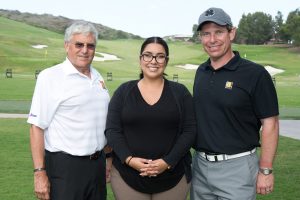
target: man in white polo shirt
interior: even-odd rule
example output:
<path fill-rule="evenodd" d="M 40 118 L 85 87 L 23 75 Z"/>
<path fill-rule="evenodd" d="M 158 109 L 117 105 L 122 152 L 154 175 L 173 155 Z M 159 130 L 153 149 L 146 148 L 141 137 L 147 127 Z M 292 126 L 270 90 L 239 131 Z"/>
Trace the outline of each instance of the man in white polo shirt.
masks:
<path fill-rule="evenodd" d="M 34 181 L 35 193 L 38 199 L 70 200 L 79 199 L 102 200 L 106 199 L 105 164 L 105 156 L 103 150 L 106 144 L 106 139 L 104 135 L 109 96 L 102 77 L 91 65 L 94 56 L 98 36 L 98 32 L 92 24 L 84 21 L 77 21 L 66 29 L 64 41 L 67 57 L 64 62 L 42 71 L 38 77 L 33 97 L 28 121 L 31 125 L 30 132 L 30 139 L 34 170 Z"/>

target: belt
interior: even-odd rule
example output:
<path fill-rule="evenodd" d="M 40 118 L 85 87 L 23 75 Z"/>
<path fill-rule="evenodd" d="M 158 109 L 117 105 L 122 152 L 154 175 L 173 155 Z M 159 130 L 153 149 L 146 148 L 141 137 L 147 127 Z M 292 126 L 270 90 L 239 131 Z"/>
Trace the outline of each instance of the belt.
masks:
<path fill-rule="evenodd" d="M 249 155 L 254 153 L 255 151 L 256 153 L 256 148 L 253 149 L 249 151 L 244 152 L 236 154 L 229 155 L 225 154 L 216 154 L 216 155 L 208 153 L 202 152 L 197 152 L 200 156 L 204 158 L 208 161 L 212 162 L 216 162 L 221 161 L 228 160 L 241 157 Z"/>
<path fill-rule="evenodd" d="M 86 156 L 82 156 L 82 157 L 86 157 L 90 159 L 91 160 L 96 160 L 100 157 L 101 153 L 101 151 L 96 151 L 96 152 L 90 155 Z"/>
<path fill-rule="evenodd" d="M 92 160 L 97 160 L 101 155 L 102 151 L 97 151 L 94 153 L 90 155 L 82 156 L 78 156 L 72 155 L 63 151 L 54 152 L 50 152 L 46 150 L 47 153 L 53 154 L 57 154 L 59 153 L 67 155 L 73 157 L 79 158 L 83 158 L 87 159 L 85 158 Z"/>

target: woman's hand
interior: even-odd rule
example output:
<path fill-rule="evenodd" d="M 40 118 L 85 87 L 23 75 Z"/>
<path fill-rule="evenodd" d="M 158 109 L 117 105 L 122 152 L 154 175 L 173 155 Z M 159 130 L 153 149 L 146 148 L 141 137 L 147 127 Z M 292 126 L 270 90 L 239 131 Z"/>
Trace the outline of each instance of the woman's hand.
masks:
<path fill-rule="evenodd" d="M 152 165 L 151 163 L 151 165 L 149 164 L 153 161 L 152 160 L 136 157 L 131 157 L 131 156 L 126 159 L 126 164 L 138 171 L 141 172 L 142 172 L 141 169 L 146 169 L 151 171 Z"/>
<path fill-rule="evenodd" d="M 145 176 L 154 177 L 162 173 L 169 168 L 169 165 L 162 159 L 159 159 L 155 160 L 148 160 L 147 167 L 143 168 L 140 169 L 141 173 L 140 174 L 141 176 Z"/>

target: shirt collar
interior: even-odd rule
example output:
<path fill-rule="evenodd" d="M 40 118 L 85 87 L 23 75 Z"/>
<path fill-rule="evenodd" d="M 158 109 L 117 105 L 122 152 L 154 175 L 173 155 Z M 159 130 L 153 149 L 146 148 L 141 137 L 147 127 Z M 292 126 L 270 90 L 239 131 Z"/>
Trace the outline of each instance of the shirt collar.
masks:
<path fill-rule="evenodd" d="M 69 75 L 76 74 L 82 75 L 73 65 L 67 57 L 66 57 L 65 61 L 63 63 L 63 70 L 65 74 L 65 75 Z M 93 69 L 90 65 L 90 70 L 91 76 L 92 78 L 96 76 L 97 74 L 96 72 L 95 74 L 95 69 Z"/>
<path fill-rule="evenodd" d="M 240 56 L 238 51 L 233 51 L 234 55 L 234 57 L 227 63 L 225 65 L 218 69 L 219 70 L 225 69 L 233 71 L 237 69 L 239 65 L 240 61 Z M 209 59 L 203 64 L 203 68 L 206 70 L 210 70 L 209 69 L 213 70 L 213 68 L 212 68 L 210 59 Z"/>
<path fill-rule="evenodd" d="M 79 72 L 73 65 L 67 57 L 63 63 L 63 70 L 65 74 L 65 75 L 78 74 L 79 74 Z"/>

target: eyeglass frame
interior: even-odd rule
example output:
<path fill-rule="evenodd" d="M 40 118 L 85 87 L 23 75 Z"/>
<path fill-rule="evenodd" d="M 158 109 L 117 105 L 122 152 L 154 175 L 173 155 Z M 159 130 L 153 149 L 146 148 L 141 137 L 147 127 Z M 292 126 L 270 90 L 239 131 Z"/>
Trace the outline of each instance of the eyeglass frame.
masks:
<path fill-rule="evenodd" d="M 89 50 L 93 50 L 93 52 L 96 48 L 96 44 L 92 43 L 87 43 L 77 42 L 73 42 L 69 41 L 68 43 L 74 44 L 75 48 L 79 49 L 83 49 L 86 45 L 86 48 Z"/>
<path fill-rule="evenodd" d="M 153 59 L 154 58 L 157 63 L 162 64 L 166 62 L 167 62 L 167 61 L 169 57 L 162 53 L 160 54 L 155 55 L 155 56 L 149 53 L 144 53 L 146 54 L 142 54 L 141 53 L 140 58 L 144 59 L 142 60 L 146 62 L 151 62 Z M 164 61 L 162 62 L 158 62 L 157 57 L 162 55 L 163 55 L 164 55 Z M 150 59 L 152 60 L 146 61 L 144 57 L 146 56 L 151 56 L 152 58 Z"/>

